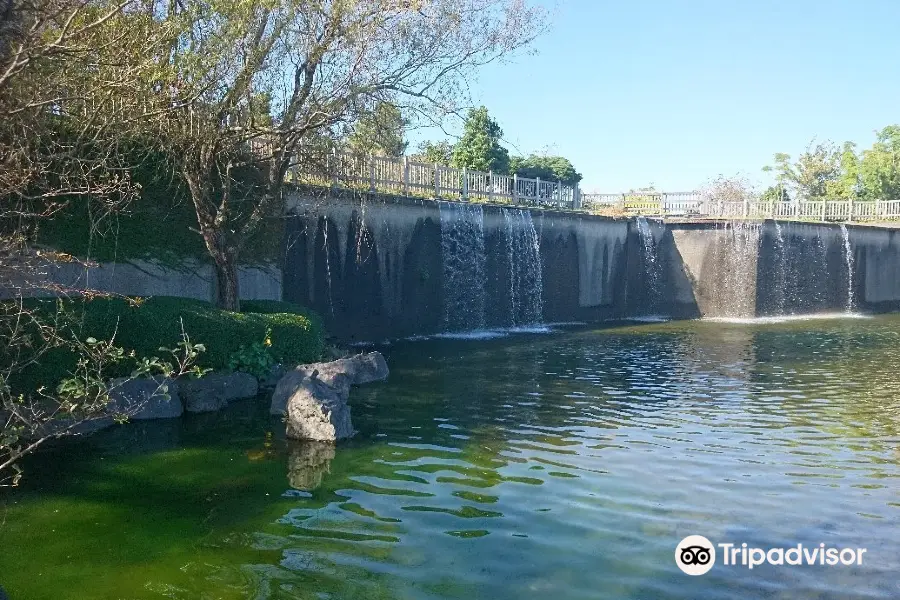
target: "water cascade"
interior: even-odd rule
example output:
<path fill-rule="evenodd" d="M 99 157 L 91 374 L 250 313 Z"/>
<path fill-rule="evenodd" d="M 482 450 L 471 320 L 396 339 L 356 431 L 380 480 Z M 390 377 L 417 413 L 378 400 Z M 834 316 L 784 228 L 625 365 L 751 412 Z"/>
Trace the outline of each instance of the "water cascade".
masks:
<path fill-rule="evenodd" d="M 509 292 L 510 302 L 509 321 L 512 326 L 533 325 L 541 322 L 543 306 L 542 295 L 542 278 L 539 242 L 530 211 L 518 209 L 506 209 L 501 209 L 504 218 L 507 259 L 509 267 Z"/>
<path fill-rule="evenodd" d="M 660 294 L 662 282 L 662 268 L 657 249 L 657 245 L 653 235 L 650 223 L 644 216 L 638 216 L 636 220 L 642 247 L 642 264 L 645 277 L 644 281 L 646 301 L 645 312 L 649 314 L 657 314 L 660 309 Z"/>
<path fill-rule="evenodd" d="M 787 299 L 787 292 L 788 254 L 781 225 L 777 220 L 773 222 L 776 234 L 775 241 L 775 283 L 773 287 L 774 295 L 774 314 L 778 315 L 782 315 L 786 314 Z"/>
<path fill-rule="evenodd" d="M 439 207 L 441 228 L 441 247 L 443 271 L 444 325 L 448 331 L 462 331 L 483 329 L 485 325 L 485 265 L 486 261 L 482 205 L 476 204 L 441 202 Z"/>
<path fill-rule="evenodd" d="M 717 286 L 724 317 L 745 317 L 754 315 L 757 256 L 758 251 L 760 227 L 759 223 L 740 221 L 733 221 L 725 224 L 720 239 L 719 247 L 722 261 L 722 276 Z"/>
<path fill-rule="evenodd" d="M 843 240 L 844 253 L 847 272 L 847 289 L 846 312 L 853 312 L 855 307 L 854 292 L 854 257 L 848 229 L 843 223 L 840 227 Z"/>

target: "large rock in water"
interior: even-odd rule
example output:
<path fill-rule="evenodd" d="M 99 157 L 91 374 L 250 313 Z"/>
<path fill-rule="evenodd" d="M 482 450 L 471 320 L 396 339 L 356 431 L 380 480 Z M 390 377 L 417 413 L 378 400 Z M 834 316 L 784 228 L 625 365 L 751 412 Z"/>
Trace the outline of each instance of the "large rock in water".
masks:
<path fill-rule="evenodd" d="M 287 402 L 286 419 L 286 436 L 291 439 L 325 441 L 332 441 L 353 436 L 353 430 L 350 414 L 350 408 L 347 402 L 349 387 L 334 387 L 320 380 L 314 375 L 302 381 L 293 392 Z"/>
<path fill-rule="evenodd" d="M 350 417 L 350 409 L 347 403 L 350 386 L 385 379 L 388 374 L 388 367 L 382 355 L 376 351 L 330 362 L 301 365 L 285 374 L 278 383 L 273 395 L 270 413 L 278 415 L 286 415 L 286 436 L 293 439 L 329 441 L 350 437 L 353 433 Z"/>
<path fill-rule="evenodd" d="M 123 415 L 132 420 L 139 420 L 169 418 L 176 418 L 182 415 L 183 409 L 177 386 L 173 380 L 159 376 L 149 378 L 138 378 L 134 379 L 122 378 L 112 380 L 109 385 L 110 389 L 109 394 L 110 399 L 108 413 L 117 415 Z"/>
<path fill-rule="evenodd" d="M 183 400 L 185 410 L 189 412 L 206 412 L 215 411 L 225 407 L 231 401 L 257 396 L 259 387 L 256 377 L 248 373 L 242 372 L 218 372 L 209 374 L 197 379 L 186 379 L 179 382 L 179 392 Z"/>

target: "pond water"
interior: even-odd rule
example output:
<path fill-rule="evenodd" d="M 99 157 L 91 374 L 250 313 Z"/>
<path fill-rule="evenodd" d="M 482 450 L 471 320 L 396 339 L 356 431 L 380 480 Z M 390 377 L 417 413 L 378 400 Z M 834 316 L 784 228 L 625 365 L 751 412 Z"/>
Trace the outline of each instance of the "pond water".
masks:
<path fill-rule="evenodd" d="M 352 391 L 356 438 L 337 447 L 285 443 L 263 400 L 235 404 L 223 413 L 121 427 L 41 454 L 28 462 L 24 487 L 0 496 L 0 582 L 12 599 L 453 598 L 517 599 L 644 598 L 900 598 L 900 316 L 758 324 L 688 322 L 644 323 L 488 340 L 436 340 L 401 343 L 385 349 L 392 370 L 390 381 Z M 718 564 L 702 578 L 684 575 L 673 562 L 676 544 L 688 534 L 764 548 L 825 545 L 867 548 L 862 565 L 728 567 Z"/>

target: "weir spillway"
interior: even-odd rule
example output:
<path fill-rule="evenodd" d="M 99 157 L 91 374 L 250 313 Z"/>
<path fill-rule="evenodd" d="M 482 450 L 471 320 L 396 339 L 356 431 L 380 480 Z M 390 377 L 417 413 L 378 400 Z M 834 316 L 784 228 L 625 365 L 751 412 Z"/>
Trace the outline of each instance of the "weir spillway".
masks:
<path fill-rule="evenodd" d="M 283 299 L 312 307 L 325 318 L 328 329 L 342 339 L 371 339 L 504 327 L 525 327 L 548 322 L 592 321 L 653 315 L 680 318 L 714 317 L 739 318 L 851 311 L 880 312 L 900 310 L 900 230 L 868 226 L 757 221 L 666 222 L 641 218 L 611 218 L 571 212 L 381 196 L 306 198 L 299 193 L 290 198 L 282 263 Z"/>

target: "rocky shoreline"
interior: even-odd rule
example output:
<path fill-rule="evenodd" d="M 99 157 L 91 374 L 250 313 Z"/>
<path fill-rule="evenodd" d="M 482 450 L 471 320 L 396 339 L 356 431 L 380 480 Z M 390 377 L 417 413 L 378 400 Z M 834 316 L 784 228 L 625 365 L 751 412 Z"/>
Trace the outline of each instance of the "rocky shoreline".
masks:
<path fill-rule="evenodd" d="M 212 372 L 200 378 L 172 380 L 161 377 L 111 380 L 107 414 L 79 423 L 75 430 L 79 434 L 89 434 L 125 421 L 179 418 L 186 412 L 195 413 L 219 411 L 234 401 L 258 396 L 261 390 L 274 388 L 269 413 L 285 417 L 286 438 L 331 442 L 352 436 L 354 432 L 348 402 L 351 387 L 386 379 L 389 372 L 385 358 L 378 352 L 369 352 L 328 362 L 299 365 L 291 369 L 276 367 L 269 378 L 260 383 L 253 375 L 242 372 Z"/>

